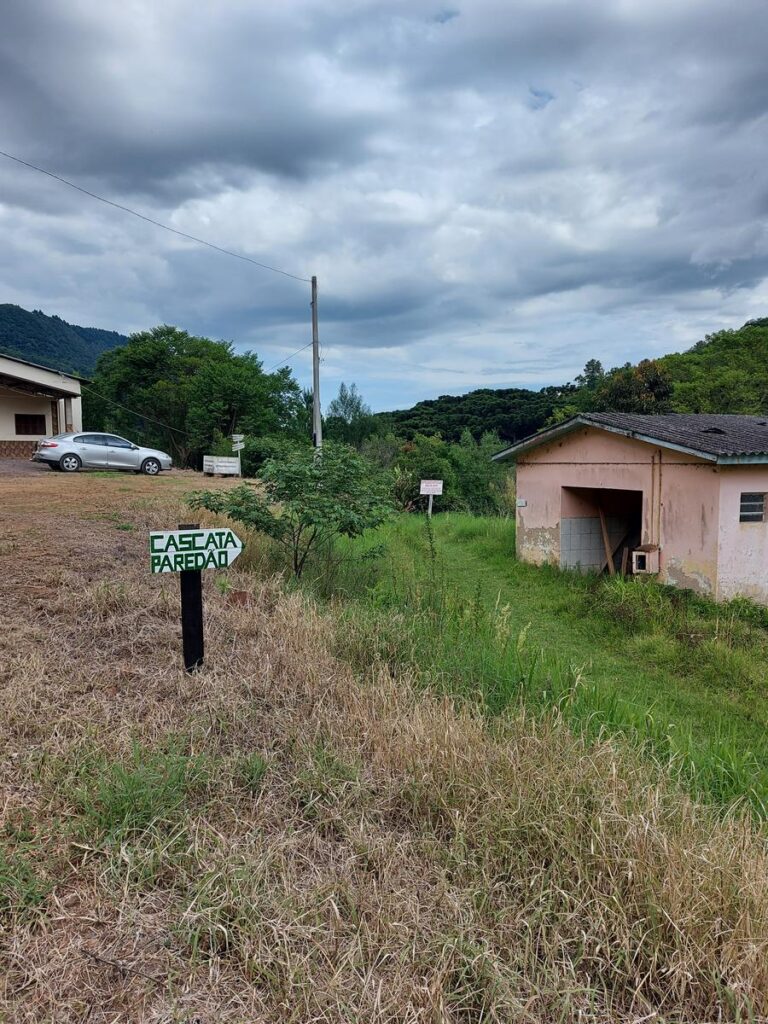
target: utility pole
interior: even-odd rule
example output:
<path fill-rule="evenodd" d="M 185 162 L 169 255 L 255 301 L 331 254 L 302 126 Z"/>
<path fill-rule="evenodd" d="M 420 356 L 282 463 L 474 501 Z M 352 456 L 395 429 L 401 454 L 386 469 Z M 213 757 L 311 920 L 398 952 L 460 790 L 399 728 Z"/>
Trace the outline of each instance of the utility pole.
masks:
<path fill-rule="evenodd" d="M 312 275 L 311 283 L 312 333 L 313 377 L 313 415 L 312 419 L 313 443 L 316 449 L 320 450 L 322 446 L 322 424 L 320 398 L 320 370 L 318 324 L 317 291 L 317 277 Z"/>

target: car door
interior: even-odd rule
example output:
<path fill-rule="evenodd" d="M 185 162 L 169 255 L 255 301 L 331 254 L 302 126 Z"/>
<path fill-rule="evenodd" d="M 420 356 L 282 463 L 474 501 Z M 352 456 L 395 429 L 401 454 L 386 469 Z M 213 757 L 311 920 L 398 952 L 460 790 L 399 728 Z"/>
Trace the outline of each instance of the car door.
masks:
<path fill-rule="evenodd" d="M 106 468 L 108 451 L 105 442 L 105 435 L 99 434 L 82 434 L 74 437 L 72 442 L 73 450 L 81 460 L 83 467 L 88 468 Z"/>
<path fill-rule="evenodd" d="M 107 460 L 110 468 L 119 469 L 137 469 L 139 452 L 137 446 L 125 439 L 115 435 L 105 435 L 107 446 Z"/>

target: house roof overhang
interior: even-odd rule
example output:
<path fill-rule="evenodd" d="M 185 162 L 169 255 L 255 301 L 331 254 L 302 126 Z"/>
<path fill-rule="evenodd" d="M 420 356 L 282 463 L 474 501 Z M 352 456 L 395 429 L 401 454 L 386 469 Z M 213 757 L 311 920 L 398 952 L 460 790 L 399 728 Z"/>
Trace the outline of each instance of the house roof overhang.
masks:
<path fill-rule="evenodd" d="M 64 387 L 58 387 L 44 383 L 31 381 L 0 373 L 0 388 L 4 388 L 23 395 L 52 399 L 80 397 L 80 391 Z"/>
<path fill-rule="evenodd" d="M 530 451 L 549 443 L 582 427 L 587 427 L 620 435 L 658 447 L 690 455 L 714 464 L 725 465 L 768 464 L 768 453 L 761 453 L 734 455 L 717 454 L 656 437 L 636 430 L 598 422 L 586 416 L 578 415 L 528 437 L 497 453 L 492 457 L 494 461 L 502 461 L 508 459 L 516 459 Z"/>
<path fill-rule="evenodd" d="M 63 371 L 33 363 L 5 353 L 0 352 L 0 385 L 19 393 L 49 398 L 81 397 L 81 379 L 73 374 L 68 374 Z"/>

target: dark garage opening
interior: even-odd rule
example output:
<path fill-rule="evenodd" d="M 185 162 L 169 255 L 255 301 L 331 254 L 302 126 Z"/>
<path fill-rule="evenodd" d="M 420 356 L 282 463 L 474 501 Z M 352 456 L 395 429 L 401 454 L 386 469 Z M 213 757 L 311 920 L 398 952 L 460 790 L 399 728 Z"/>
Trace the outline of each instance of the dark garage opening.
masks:
<path fill-rule="evenodd" d="M 632 567 L 631 552 L 641 544 L 643 491 L 617 489 L 562 487 L 561 492 L 560 548 L 560 563 L 562 568 L 576 568 L 586 572 L 608 572 L 609 562 L 605 539 L 606 535 L 615 571 L 631 573 Z"/>

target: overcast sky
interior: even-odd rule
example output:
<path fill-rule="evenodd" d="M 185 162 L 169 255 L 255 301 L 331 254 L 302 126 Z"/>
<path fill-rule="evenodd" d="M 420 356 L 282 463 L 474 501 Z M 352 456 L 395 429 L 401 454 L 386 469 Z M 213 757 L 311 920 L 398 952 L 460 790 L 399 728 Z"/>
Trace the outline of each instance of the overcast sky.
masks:
<path fill-rule="evenodd" d="M 356 382 L 375 409 L 402 407 L 422 398 L 483 387 L 536 386 L 572 379 L 589 357 L 611 365 L 687 347 L 705 334 L 768 312 L 768 4 L 763 0 L 221 0 L 3 0 L 0 42 L 0 147 L 162 221 L 300 276 L 319 275 L 325 402 L 343 380 Z M 0 300 L 59 314 L 71 322 L 132 332 L 164 321 L 257 351 L 269 368 L 309 340 L 309 286 L 202 249 L 0 158 Z M 308 351 L 290 362 L 302 384 L 310 380 Z"/>

